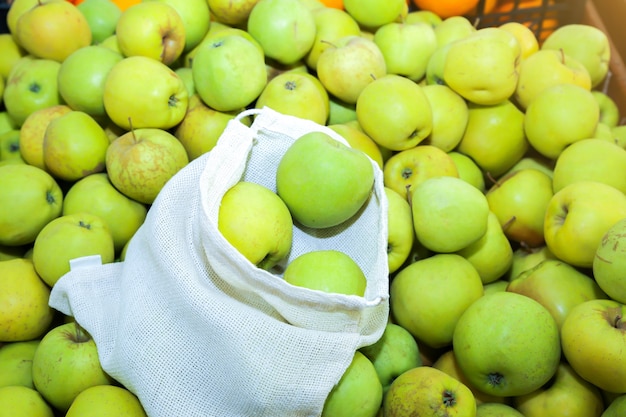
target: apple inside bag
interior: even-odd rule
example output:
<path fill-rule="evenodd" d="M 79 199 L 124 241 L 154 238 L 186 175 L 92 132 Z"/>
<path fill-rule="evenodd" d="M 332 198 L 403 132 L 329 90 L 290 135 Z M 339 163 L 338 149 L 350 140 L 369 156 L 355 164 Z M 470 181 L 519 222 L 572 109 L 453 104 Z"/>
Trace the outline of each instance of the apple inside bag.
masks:
<path fill-rule="evenodd" d="M 214 149 L 191 162 L 168 182 L 151 207 L 145 221 L 130 242 L 123 262 L 103 264 L 78 263 L 54 285 L 49 305 L 75 318 L 95 339 L 103 369 L 137 395 L 149 416 L 320 416 L 328 394 L 347 369 L 357 349 L 378 341 L 388 321 L 387 204 L 380 168 L 372 160 L 375 176 L 370 197 L 350 221 L 321 229 L 311 229 L 294 222 L 291 249 L 278 266 L 282 268 L 302 254 L 322 249 L 341 251 L 353 259 L 366 277 L 364 296 L 326 292 L 290 284 L 281 275 L 281 269 L 264 269 L 247 260 L 218 230 L 218 213 L 224 193 L 241 181 L 255 182 L 275 192 L 277 165 L 291 144 L 306 133 L 320 131 L 343 143 L 345 139 L 326 127 L 265 108 L 246 111 L 229 123 Z M 254 115 L 254 121 L 249 128 L 239 118 Z"/>

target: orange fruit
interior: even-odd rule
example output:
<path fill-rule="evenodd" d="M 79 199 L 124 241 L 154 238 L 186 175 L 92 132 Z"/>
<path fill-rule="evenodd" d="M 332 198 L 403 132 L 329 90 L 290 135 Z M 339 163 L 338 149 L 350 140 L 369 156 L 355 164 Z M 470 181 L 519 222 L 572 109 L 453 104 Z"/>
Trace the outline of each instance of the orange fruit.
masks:
<path fill-rule="evenodd" d="M 343 2 L 343 0 L 320 0 L 321 3 L 328 7 L 340 9 L 344 9 Z"/>
<path fill-rule="evenodd" d="M 419 9 L 424 10 L 432 11 L 443 19 L 450 17 L 469 14 L 473 10 L 474 10 L 479 0 L 413 0 L 413 2 Z"/>
<path fill-rule="evenodd" d="M 131 6 L 137 4 L 141 2 L 141 0 L 111 0 L 116 4 L 117 4 L 119 8 L 123 11 L 130 7 Z M 77 5 L 83 2 L 85 0 L 67 0 L 70 2 L 76 5 Z"/>

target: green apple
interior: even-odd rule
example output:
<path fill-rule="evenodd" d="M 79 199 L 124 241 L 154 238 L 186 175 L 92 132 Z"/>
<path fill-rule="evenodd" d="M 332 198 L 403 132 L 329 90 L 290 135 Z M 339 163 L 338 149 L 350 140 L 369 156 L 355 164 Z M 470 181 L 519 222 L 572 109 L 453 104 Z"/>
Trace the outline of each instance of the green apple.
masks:
<path fill-rule="evenodd" d="M 165 2 L 157 1 L 144 1 L 133 5 L 125 10 L 119 18 L 117 23 L 115 32 L 120 50 L 125 57 L 141 56 L 155 60 L 168 66 L 174 63 L 184 52 L 186 41 L 186 34 L 185 23 L 176 8 Z"/>
<path fill-rule="evenodd" d="M 498 26 L 500 29 L 508 31 L 516 37 L 521 49 L 520 59 L 523 60 L 527 58 L 539 50 L 539 41 L 533 30 L 528 25 L 518 21 L 506 21 L 508 22 L 502 23 Z"/>
<path fill-rule="evenodd" d="M 107 38 L 115 33 L 117 23 L 122 12 L 118 5 L 113 0 L 85 0 L 76 6 L 80 12 L 85 16 L 91 30 L 92 38 L 92 44 L 99 44 Z"/>
<path fill-rule="evenodd" d="M 601 242 L 604 235 L 613 225 L 626 216 L 626 195 L 622 192 L 611 186 L 602 183 L 590 181 L 579 181 L 569 185 L 554 194 L 546 209 L 544 225 L 544 237 L 549 250 L 559 259 L 577 267 L 588 268 L 592 267 L 596 251 Z"/>
<path fill-rule="evenodd" d="M 579 61 L 587 70 L 590 76 L 592 87 L 598 86 L 605 78 L 609 70 L 611 50 L 609 39 L 607 35 L 603 30 L 588 24 L 581 24 L 580 23 L 563 25 L 550 34 L 543 42 L 541 48 L 543 50 L 554 50 L 561 51 Z"/>
<path fill-rule="evenodd" d="M 11 6 L 8 11 L 6 17 L 7 28 L 9 29 L 9 33 L 17 40 L 17 36 L 14 35 L 17 27 L 17 22 L 21 16 L 39 3 L 40 3 L 40 0 L 11 0 Z M 50 0 L 50 2 L 57 1 L 66 1 L 64 0 Z"/>
<path fill-rule="evenodd" d="M 319 56 L 317 62 L 316 72 L 319 79 L 330 94 L 347 103 L 353 104 L 367 85 L 387 74 L 385 59 L 380 49 L 373 40 L 359 35 L 348 35 L 338 39 L 328 46 Z"/>
<path fill-rule="evenodd" d="M 623 415 L 626 411 L 626 395 L 620 394 L 610 402 L 606 407 L 600 417 L 619 417 Z"/>
<path fill-rule="evenodd" d="M 362 128 L 376 143 L 389 149 L 399 151 L 415 147 L 430 135 L 433 125 L 433 112 L 429 101 L 421 86 L 405 77 L 395 74 L 388 74 L 372 81 L 363 89 L 356 102 L 357 119 Z"/>
<path fill-rule="evenodd" d="M 381 337 L 376 343 L 363 347 L 360 350 L 373 364 L 383 387 L 383 395 L 387 392 L 392 382 L 403 373 L 411 369 L 422 365 L 422 360 L 420 356 L 418 344 L 411 333 L 401 326 L 397 324 L 388 322 Z"/>
<path fill-rule="evenodd" d="M 480 239 L 457 252 L 460 255 L 469 261 L 477 271 L 483 284 L 487 284 L 502 278 L 512 265 L 513 251 L 511 243 L 504 232 L 498 218 L 491 210 L 488 217 L 487 231 Z"/>
<path fill-rule="evenodd" d="M 526 153 L 529 147 L 524 130 L 524 124 L 525 114 L 514 104 L 509 99 L 494 105 L 480 105 L 469 102 L 468 107 L 468 118 L 466 127 L 456 150 L 471 157 L 484 172 L 493 177 L 497 177 L 503 174 L 515 165 Z"/>
<path fill-rule="evenodd" d="M 54 311 L 48 304 L 50 289 L 38 275 L 31 260 L 19 258 L 0 262 L 0 300 L 3 306 L 0 316 L 0 341 L 5 342 L 27 341 L 41 337 L 47 330 L 52 322 L 54 315 Z"/>
<path fill-rule="evenodd" d="M 527 109 L 529 104 L 543 91 L 552 86 L 560 84 L 572 84 L 577 85 L 587 90 L 591 90 L 591 83 L 588 71 L 582 64 L 562 51 L 554 50 L 539 50 L 529 56 L 521 62 L 519 69 L 519 75 L 518 84 L 514 96 L 515 101 L 523 110 Z"/>
<path fill-rule="evenodd" d="M 217 22 L 226 25 L 236 27 L 244 25 L 247 21 L 252 8 L 257 4 L 259 0 L 206 0 L 211 14 L 214 18 L 212 22 Z"/>
<path fill-rule="evenodd" d="M 7 78 L 3 99 L 5 108 L 8 114 L 20 127 L 29 115 L 37 110 L 61 104 L 62 100 L 59 94 L 57 78 L 61 63 L 53 60 L 36 58 L 27 56 L 20 59 L 13 67 Z"/>
<path fill-rule="evenodd" d="M 518 277 L 522 273 L 533 268 L 543 261 L 548 259 L 553 260 L 557 260 L 549 250 L 545 244 L 537 247 L 529 247 L 522 245 L 516 248 L 513 253 L 513 259 L 511 267 L 503 278 L 507 281 L 511 281 Z"/>
<path fill-rule="evenodd" d="M 470 389 L 455 378 L 431 366 L 420 366 L 407 371 L 396 378 L 391 385 L 383 401 L 383 415 L 387 416 L 406 417 L 422 415 L 437 417 L 453 416 L 464 417 L 473 417 L 476 413 L 476 401 Z"/>
<path fill-rule="evenodd" d="M 266 106 L 280 113 L 297 117 L 304 119 L 311 120 L 321 125 L 325 125 L 327 121 L 329 113 L 329 101 L 328 94 L 319 80 L 311 74 L 289 71 L 278 75 L 268 81 L 256 101 L 255 107 L 261 109 Z"/>
<path fill-rule="evenodd" d="M 620 121 L 620 110 L 615 101 L 608 93 L 598 90 L 592 90 L 592 94 L 597 101 L 600 109 L 600 122 L 605 124 L 612 128 L 618 125 Z"/>
<path fill-rule="evenodd" d="M 425 82 L 426 85 L 447 85 L 443 77 L 447 54 L 451 47 L 451 43 L 449 43 L 437 47 L 437 48 L 431 56 L 426 67 Z"/>
<path fill-rule="evenodd" d="M 262 46 L 265 56 L 284 64 L 291 64 L 304 58 L 314 44 L 316 32 L 316 26 L 312 11 L 299 1 L 295 0 L 259 0 L 249 13 L 247 24 L 247 30 Z"/>
<path fill-rule="evenodd" d="M 19 129 L 19 127 L 11 117 L 6 110 L 2 110 L 1 112 L 0 110 L 0 133 L 4 133 L 8 131 L 13 130 Z"/>
<path fill-rule="evenodd" d="M 21 386 L 8 386 L 0 388 L 0 403 L 4 405 L 0 410 L 0 417 L 55 417 L 54 409 L 49 405 L 39 392 L 32 388 Z"/>
<path fill-rule="evenodd" d="M 387 253 L 389 273 L 394 273 L 402 267 L 408 258 L 413 247 L 415 236 L 413 229 L 413 224 L 411 208 L 405 196 L 400 194 L 388 187 L 384 187 L 388 203 L 388 232 Z"/>
<path fill-rule="evenodd" d="M 596 129 L 592 138 L 602 139 L 603 140 L 619 145 L 613 135 L 612 128 L 605 123 L 601 121 L 599 121 L 596 126 Z"/>
<path fill-rule="evenodd" d="M 15 30 L 12 34 L 17 37 L 17 43 L 31 55 L 38 58 L 61 62 L 74 51 L 82 47 L 90 45 L 92 41 L 91 29 L 87 20 L 74 4 L 66 2 L 45 2 L 39 1 L 35 6 L 27 10 L 19 17 Z"/>
<path fill-rule="evenodd" d="M 476 412 L 476 417 L 527 417 L 516 409 L 509 405 L 502 403 L 483 403 L 477 405 Z"/>
<path fill-rule="evenodd" d="M 486 233 L 489 214 L 489 206 L 485 195 L 473 186 L 457 177 L 441 176 L 427 179 L 414 187 L 411 200 L 415 233 L 419 242 L 428 249 L 437 252 L 449 253 L 456 252 L 479 240 Z"/>
<path fill-rule="evenodd" d="M 226 192 L 221 201 L 218 217 L 218 229 L 227 241 L 247 260 L 261 269 L 269 270 L 286 258 L 292 246 L 293 226 L 292 217 L 286 205 L 275 192 L 257 183 L 246 181 L 239 181 Z"/>
<path fill-rule="evenodd" d="M 123 247 L 130 239 L 144 222 L 147 214 L 147 206 L 126 196 L 114 187 L 106 173 L 95 173 L 87 176 L 73 183 L 65 194 L 62 215 L 75 214 L 83 212 L 94 214 L 105 220 L 113 237 L 115 252 L 119 253 Z"/>
<path fill-rule="evenodd" d="M 482 297 L 470 306 L 459 319 L 453 335 L 453 348 L 460 367 L 469 380 L 480 390 L 489 394 L 503 397 L 518 396 L 527 394 L 539 388 L 549 381 L 556 372 L 560 361 L 561 351 L 558 326 L 549 311 L 539 303 L 531 298 L 511 292 L 506 291 L 493 293 Z"/>
<path fill-rule="evenodd" d="M 143 0 L 144 2 L 155 1 L 161 2 L 172 6 L 176 11 L 182 20 L 184 29 L 184 44 L 183 53 L 191 50 L 201 42 L 210 28 L 211 20 L 211 13 L 207 0 Z"/>
<path fill-rule="evenodd" d="M 624 279 L 624 264 L 626 261 L 626 236 L 625 232 L 626 226 L 626 219 L 622 219 L 613 224 L 602 238 L 596 251 L 592 266 L 593 274 L 594 279 L 603 291 L 612 299 L 621 303 L 626 303 L 626 287 Z"/>
<path fill-rule="evenodd" d="M 329 117 L 327 123 L 328 125 L 332 125 L 341 124 L 349 121 L 353 121 L 357 120 L 356 107 L 356 103 L 347 103 L 330 94 L 329 95 Z"/>
<path fill-rule="evenodd" d="M 328 127 L 343 137 L 352 148 L 358 149 L 367 154 L 370 158 L 376 162 L 380 169 L 383 169 L 384 162 L 381 150 L 375 142 L 352 121 L 346 121 L 346 122 L 335 124 L 328 124 Z"/>
<path fill-rule="evenodd" d="M 584 302 L 573 308 L 565 319 L 561 329 L 561 337 L 563 354 L 565 359 L 577 374 L 600 389 L 613 393 L 626 393 L 626 367 L 623 349 L 625 335 L 623 318 L 626 311 L 626 307 L 617 301 L 597 299 Z"/>
<path fill-rule="evenodd" d="M 484 295 L 487 295 L 495 292 L 506 291 L 506 287 L 507 287 L 509 282 L 508 281 L 505 273 L 505 276 L 502 277 L 496 280 L 486 284 L 483 284 Z"/>
<path fill-rule="evenodd" d="M 364 296 L 367 284 L 366 276 L 361 268 L 352 257 L 342 251 L 334 250 L 320 250 L 306 252 L 297 256 L 288 263 L 284 271 L 283 278 L 289 284 L 324 292 L 349 295 Z"/>
<path fill-rule="evenodd" d="M 189 163 L 187 153 L 183 145 L 174 135 L 163 129 L 146 128 L 142 129 L 135 129 L 120 136 L 111 143 L 107 149 L 105 160 L 106 164 L 106 171 L 111 182 L 118 190 L 128 197 L 141 203 L 152 204 L 164 185 L 179 171 Z"/>
<path fill-rule="evenodd" d="M 405 13 L 406 4 L 404 0 L 389 0 L 384 2 L 373 0 L 344 0 L 343 5 L 346 11 L 358 22 L 360 26 L 367 28 L 374 29 L 378 28 L 388 23 L 396 21 Z"/>
<path fill-rule="evenodd" d="M 93 117 L 83 111 L 71 111 L 50 121 L 45 132 L 43 146 L 44 163 L 48 171 L 57 179 L 72 182 L 94 173 L 105 171 L 105 156 L 110 143 L 108 136 L 104 130 Z"/>
<path fill-rule="evenodd" d="M 376 417 L 381 406 L 383 395 L 383 389 L 376 370 L 371 361 L 360 351 L 356 351 L 351 362 L 337 383 L 331 390 L 325 402 L 322 410 L 321 417 Z"/>
<path fill-rule="evenodd" d="M 544 235 L 545 213 L 553 195 L 551 178 L 543 172 L 532 168 L 527 168 L 515 171 L 499 179 L 485 194 L 491 211 L 496 215 L 506 236 L 511 240 L 522 244 L 528 247 L 535 247 L 544 244 Z"/>
<path fill-rule="evenodd" d="M 46 107 L 37 110 L 28 115 L 19 129 L 20 131 L 20 141 L 19 139 L 20 152 L 23 158 L 27 163 L 43 170 L 48 171 L 44 161 L 43 148 L 44 138 L 47 127 L 52 120 L 65 114 L 73 110 L 72 108 L 64 104 L 60 104 Z"/>
<path fill-rule="evenodd" d="M 437 40 L 438 47 L 452 43 L 457 40 L 463 39 L 475 33 L 477 30 L 471 21 L 466 16 L 452 16 L 443 19 L 440 23 L 435 26 L 435 33 Z"/>
<path fill-rule="evenodd" d="M 483 172 L 479 166 L 468 156 L 456 151 L 450 151 L 448 154 L 454 162 L 457 168 L 459 178 L 460 178 L 472 185 L 482 192 L 486 191 L 485 177 Z"/>
<path fill-rule="evenodd" d="M 443 176 L 458 177 L 458 170 L 456 165 L 452 158 L 446 152 L 432 145 L 419 145 L 396 153 L 389 158 L 385 163 L 383 169 L 383 177 L 385 185 L 398 193 L 409 201 L 414 189 L 421 183 L 430 178 Z"/>
<path fill-rule="evenodd" d="M 612 128 L 611 129 L 611 135 L 612 133 L 614 143 L 626 149 L 626 125 L 619 125 Z"/>
<path fill-rule="evenodd" d="M 232 111 L 242 109 L 257 99 L 267 84 L 268 79 L 264 56 L 253 43 L 242 36 L 226 34 L 222 37 L 217 37 L 205 43 L 201 44 L 192 61 L 193 80 L 197 92 L 207 106 L 219 111 Z"/>
<path fill-rule="evenodd" d="M 80 49 L 70 54 L 62 63 L 58 75 L 58 90 L 64 102 L 74 110 L 82 111 L 94 117 L 102 118 L 106 115 L 103 101 L 105 80 L 109 72 L 114 65 L 123 59 L 123 55 L 100 45 L 91 45 Z M 111 0 L 95 0 L 96 2 L 103 1 L 111 3 Z"/>
<path fill-rule="evenodd" d="M 601 182 L 614 187 L 626 194 L 626 149 L 612 142 L 596 138 L 579 140 L 563 150 L 556 160 L 553 178 L 553 191 L 557 192 L 569 184 L 580 181 L 594 181 Z"/>
<path fill-rule="evenodd" d="M 13 66 L 20 58 L 24 57 L 27 53 L 17 42 L 17 40 L 13 37 L 11 33 L 0 33 L 0 48 L 3 52 L 0 58 L 0 76 L 6 80 Z"/>
<path fill-rule="evenodd" d="M 169 129 L 177 125 L 185 116 L 188 103 L 188 96 L 186 87 L 180 77 L 170 68 L 160 61 L 143 56 L 125 57 L 111 68 L 105 80 L 103 101 L 105 110 L 111 121 L 123 129 L 130 130 L 131 126 L 136 129 L 147 128 Z"/>
<path fill-rule="evenodd" d="M 531 146 L 542 155 L 555 160 L 563 149 L 576 141 L 593 137 L 599 118 L 599 107 L 597 102 L 590 91 L 577 85 L 564 83 L 552 86 L 542 91 L 529 105 L 525 112 L 524 125 L 526 136 Z"/>
<path fill-rule="evenodd" d="M 530 297 L 542 304 L 552 315 L 560 329 L 566 317 L 576 305 L 591 299 L 604 299 L 609 298 L 592 278 L 566 263 L 553 259 L 547 259 L 535 266 L 522 272 L 510 281 L 506 290 Z"/>
<path fill-rule="evenodd" d="M 195 85 L 193 78 L 193 71 L 190 67 L 184 66 L 180 66 L 174 69 L 175 72 L 181 79 L 185 85 L 187 92 L 189 97 L 193 96 L 196 92 Z"/>
<path fill-rule="evenodd" d="M 34 340 L 10 342 L 0 347 L 0 387 L 10 386 L 14 386 L 18 385 L 30 388 L 34 388 L 32 377 L 32 360 L 39 343 L 40 339 L 32 339 Z"/>
<path fill-rule="evenodd" d="M 79 393 L 74 400 L 67 411 L 64 417 L 81 417 L 87 415 L 94 417 L 105 417 L 113 415 L 132 417 L 147 417 L 145 410 L 136 395 L 124 387 L 115 385 L 96 385 L 87 388 Z"/>
<path fill-rule="evenodd" d="M 55 326 L 47 332 L 41 340 L 33 358 L 33 380 L 36 390 L 58 411 L 66 413 L 71 404 L 80 393 L 91 386 L 102 385 L 111 385 L 114 381 L 102 368 L 98 355 L 97 347 L 91 335 L 76 322 L 70 322 Z"/>
<path fill-rule="evenodd" d="M 20 150 L 20 129 L 14 129 L 1 133 L 0 134 L 0 164 L 4 161 L 25 162 L 22 157 Z"/>
<path fill-rule="evenodd" d="M 429 10 L 421 10 L 410 9 L 403 21 L 410 23 L 425 23 L 429 24 L 433 28 L 437 27 L 443 20 L 440 16 L 433 12 Z"/>
<path fill-rule="evenodd" d="M 428 258 L 416 261 L 400 270 L 390 283 L 391 312 L 394 322 L 405 328 L 418 340 L 434 348 L 449 347 L 458 320 L 468 307 L 483 296 L 483 285 L 479 273 L 468 260 L 457 254 L 439 253 Z"/>
<path fill-rule="evenodd" d="M 390 22 L 378 28 L 375 32 L 373 40 L 378 46 L 383 54 L 386 63 L 387 73 L 404 76 L 415 82 L 419 82 L 425 77 L 427 64 L 431 56 L 437 48 L 437 42 L 434 31 L 431 25 L 423 23 Z"/>
<path fill-rule="evenodd" d="M 12 164 L 0 166 L 0 213 L 0 245 L 19 246 L 33 243 L 41 230 L 46 224 L 60 215 L 62 211 L 63 193 L 59 185 L 53 177 L 42 169 L 26 164 Z"/>
<path fill-rule="evenodd" d="M 339 225 L 356 215 L 370 197 L 372 193 L 375 175 L 375 163 L 361 151 L 350 147 L 324 132 L 310 132 L 299 137 L 289 147 L 282 157 L 277 167 L 276 178 L 277 193 L 284 201 L 296 222 L 311 228 L 325 228 Z"/>
<path fill-rule="evenodd" d="M 429 101 L 432 113 L 432 128 L 431 132 L 423 142 L 435 146 L 447 152 L 454 150 L 458 145 L 463 137 L 468 123 L 469 115 L 468 106 L 466 101 L 452 89 L 445 85 L 435 84 L 427 84 L 422 86 L 422 90 Z"/>
<path fill-rule="evenodd" d="M 193 60 L 199 49 L 204 46 L 205 42 L 210 42 L 231 35 L 238 35 L 243 37 L 254 45 L 263 56 L 264 52 L 262 47 L 251 34 L 243 29 L 222 24 L 216 21 L 212 21 L 211 25 L 202 41 L 195 47 L 184 55 L 184 58 L 181 65 L 187 67 L 192 67 Z"/>
<path fill-rule="evenodd" d="M 51 287 L 65 274 L 70 271 L 70 261 L 76 258 L 95 255 L 99 255 L 103 264 L 113 262 L 115 257 L 114 242 L 109 227 L 103 219 L 96 215 L 88 213 L 76 213 L 61 216 L 49 222 L 41 231 L 34 242 L 32 262 L 38 275 Z"/>
<path fill-rule="evenodd" d="M 541 171 L 547 175 L 551 178 L 553 177 L 553 170 L 555 161 L 551 159 L 545 157 L 535 152 L 531 149 L 529 149 L 530 152 L 525 156 L 520 159 L 514 166 L 500 177 L 503 178 L 514 172 L 524 169 L 531 168 Z"/>
<path fill-rule="evenodd" d="M 494 105 L 509 99 L 515 91 L 518 80 L 518 72 L 521 50 L 516 38 L 510 33 L 495 27 L 480 29 L 464 38 L 451 43 L 445 58 L 443 73 L 443 79 L 448 86 L 470 102 L 482 105 Z"/>

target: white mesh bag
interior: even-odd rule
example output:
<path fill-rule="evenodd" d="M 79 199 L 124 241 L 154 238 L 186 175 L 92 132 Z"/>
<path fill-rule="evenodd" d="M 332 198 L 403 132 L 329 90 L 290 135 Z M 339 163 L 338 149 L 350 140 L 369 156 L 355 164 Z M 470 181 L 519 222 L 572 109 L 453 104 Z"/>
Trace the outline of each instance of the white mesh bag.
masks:
<path fill-rule="evenodd" d="M 103 369 L 138 396 L 150 417 L 239 416 L 319 416 L 328 393 L 340 379 L 358 348 L 374 343 L 381 336 L 388 318 L 387 207 L 381 171 L 372 160 L 376 175 L 373 194 L 352 222 L 324 230 L 294 228 L 292 249 L 286 263 L 305 252 L 320 249 L 342 250 L 356 261 L 368 277 L 365 297 L 331 294 L 290 285 L 278 274 L 254 267 L 217 230 L 218 209 L 223 194 L 239 180 L 253 181 L 275 190 L 275 171 L 281 156 L 295 139 L 310 131 L 321 131 L 346 144 L 343 138 L 327 127 L 266 109 L 246 111 L 229 123 L 214 150 L 191 162 L 165 185 L 127 249 L 125 261 L 102 265 L 87 258 L 74 260 L 71 270 L 54 285 L 49 305 L 73 317 L 94 337 Z M 241 118 L 252 114 L 256 116 L 251 127 L 240 122 Z"/>

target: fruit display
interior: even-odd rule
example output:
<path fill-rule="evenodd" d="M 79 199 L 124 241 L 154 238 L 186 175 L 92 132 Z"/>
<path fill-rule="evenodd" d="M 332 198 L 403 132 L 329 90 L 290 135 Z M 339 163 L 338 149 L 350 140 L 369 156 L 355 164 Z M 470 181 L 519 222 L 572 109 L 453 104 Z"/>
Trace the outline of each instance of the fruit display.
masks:
<path fill-rule="evenodd" d="M 48 305 L 56 284 L 84 259 L 97 259 L 104 267 L 126 263 L 152 235 L 132 241 L 152 217 L 163 191 L 182 173 L 225 143 L 223 133 L 234 124 L 253 126 L 263 108 L 324 128 L 298 135 L 286 150 L 267 154 L 274 171 L 265 183 L 242 177 L 215 202 L 217 231 L 242 263 L 318 300 L 335 295 L 348 302 L 371 302 L 372 271 L 364 267 L 365 245 L 380 230 L 387 245 L 383 281 L 388 311 L 373 343 L 357 347 L 316 409 L 325 417 L 442 416 L 558 416 L 611 417 L 626 414 L 625 302 L 626 226 L 626 92 L 607 89 L 615 68 L 614 44 L 603 28 L 582 22 L 582 5 L 555 0 L 141 0 L 13 0 L 6 16 L 7 33 L 0 33 L 0 416 L 147 416 L 149 396 L 111 375 L 88 326 Z M 348 251 L 328 244 L 341 228 L 360 223 L 368 237 L 355 235 Z M 372 201 L 384 209 L 385 222 L 363 227 L 362 220 Z M 282 327 L 309 319 L 286 310 L 276 313 Z M 234 282 L 220 288 L 235 299 L 255 300 Z M 299 254 L 295 243 L 305 233 L 318 239 L 314 248 Z M 331 314 L 328 304 L 311 302 L 306 308 Z M 168 202 L 170 209 L 192 203 L 183 199 Z M 154 235 L 171 246 L 183 241 Z M 312 364 L 293 363 L 300 370 Z"/>

